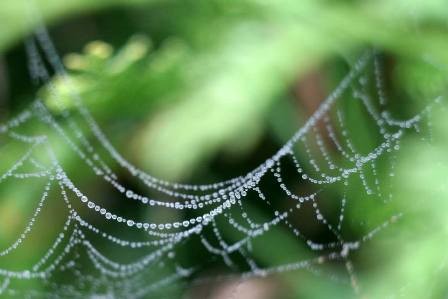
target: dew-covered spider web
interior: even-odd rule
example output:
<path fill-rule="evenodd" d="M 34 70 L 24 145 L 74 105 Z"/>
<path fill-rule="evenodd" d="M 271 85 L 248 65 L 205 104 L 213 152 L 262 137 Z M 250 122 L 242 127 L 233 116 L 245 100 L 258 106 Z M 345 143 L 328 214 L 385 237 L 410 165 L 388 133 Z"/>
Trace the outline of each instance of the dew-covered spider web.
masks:
<path fill-rule="evenodd" d="M 256 168 L 240 176 L 223 181 L 204 185 L 175 183 L 157 178 L 135 166 L 119 153 L 89 111 L 72 82 L 45 27 L 41 24 L 25 44 L 30 76 L 37 90 L 42 87 L 56 99 L 61 98 L 51 79 L 57 75 L 70 92 L 74 108 L 68 110 L 61 99 L 59 114 L 48 108 L 38 92 L 34 101 L 20 113 L 0 125 L 1 153 L 10 143 L 20 144 L 15 161 L 0 176 L 0 185 L 13 184 L 19 188 L 34 190 L 35 208 L 22 232 L 10 246 L 0 250 L 0 293 L 9 297 L 54 298 L 171 298 L 165 290 L 174 284 L 193 286 L 231 279 L 241 281 L 299 271 L 306 271 L 325 279 L 348 285 L 355 294 L 362 294 L 362 289 L 352 257 L 378 235 L 405 217 L 400 211 L 389 207 L 393 199 L 392 189 L 379 174 L 380 169 L 393 178 L 397 154 L 405 134 L 420 134 L 427 139 L 431 111 L 443 97 L 432 99 L 427 106 L 406 119 L 394 118 L 386 90 L 382 56 L 377 50 L 366 50 L 350 67 L 350 71 L 290 139 L 275 153 Z M 5 260 L 13 259 L 16 251 L 32 249 L 41 223 L 50 223 L 57 234 L 40 259 L 19 269 L 9 269 Z M 372 208 L 388 211 L 388 215 L 366 229 L 361 236 L 346 235 L 345 225 L 364 225 L 360 214 L 359 219 L 347 220 L 347 210 L 357 201 L 356 192 L 366 195 Z M 258 262 L 260 256 L 283 246 L 272 242 L 280 231 L 299 244 L 301 250 L 272 266 Z M 110 191 L 105 195 L 79 185 L 67 171 L 61 155 L 72 155 L 79 171 L 93 176 Z M 361 114 L 366 125 L 376 138 L 369 144 L 359 144 L 357 137 L 347 123 L 347 105 Z M 57 206 L 57 213 L 65 215 L 65 222 L 54 220 L 46 211 Z M 142 217 L 137 211 L 147 207 L 157 212 L 155 218 Z M 127 210 L 123 212 L 107 199 L 118 197 Z M 256 215 L 248 206 L 259 206 L 270 213 Z M 203 258 L 190 261 L 191 250 Z M 126 179 L 116 173 L 126 173 Z M 214 267 L 221 271 L 209 272 Z M 64 148 L 55 148 L 62 143 Z"/>

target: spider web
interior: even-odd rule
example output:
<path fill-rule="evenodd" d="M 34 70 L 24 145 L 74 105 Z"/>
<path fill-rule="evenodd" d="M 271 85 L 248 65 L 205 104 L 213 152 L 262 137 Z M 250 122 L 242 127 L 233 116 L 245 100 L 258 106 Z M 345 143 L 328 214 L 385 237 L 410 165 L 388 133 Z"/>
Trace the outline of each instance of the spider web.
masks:
<path fill-rule="evenodd" d="M 150 175 L 128 161 L 113 146 L 82 101 L 63 65 L 45 27 L 41 24 L 26 44 L 31 79 L 37 86 L 44 85 L 55 99 L 61 98 L 51 80 L 56 74 L 70 90 L 75 109 L 66 109 L 60 101 L 60 114 L 53 114 L 38 96 L 26 109 L 0 126 L 0 133 L 6 144 L 13 141 L 23 145 L 23 152 L 0 177 L 0 185 L 12 181 L 41 188 L 34 210 L 23 231 L 10 246 L 0 251 L 0 258 L 4 260 L 29 243 L 35 233 L 37 223 L 53 221 L 41 214 L 50 205 L 60 205 L 59 213 L 66 214 L 64 223 L 54 223 L 59 233 L 38 261 L 21 270 L 0 269 L 0 293 L 13 297 L 79 298 L 89 295 L 93 298 L 165 298 L 164 290 L 173 284 L 192 286 L 236 278 L 240 281 L 302 270 L 351 286 L 356 295 L 363 292 L 351 257 L 378 234 L 403 216 L 398 210 L 356 239 L 344 234 L 347 206 L 357 198 L 349 198 L 347 190 L 359 186 L 381 208 L 393 200 L 391 190 L 381 183 L 379 168 L 387 165 L 389 174 L 393 177 L 396 157 L 402 139 L 408 131 L 420 131 L 423 122 L 441 97 L 412 117 L 404 120 L 394 119 L 388 109 L 388 100 L 385 92 L 380 54 L 369 49 L 351 67 L 349 72 L 300 129 L 271 157 L 247 174 L 216 183 L 200 185 L 170 182 Z M 176 212 L 165 220 L 142 219 L 136 214 L 121 214 L 101 198 L 109 196 L 82 189 L 72 178 L 60 160 L 60 151 L 54 147 L 56 141 L 64 143 L 83 169 L 108 186 L 112 193 L 121 197 L 124 204 L 139 209 L 143 205 L 158 211 Z M 303 246 L 303 252 L 283 263 L 268 266 L 257 263 L 257 254 L 280 230 L 285 230 Z M 378 137 L 368 150 L 360 148 L 347 123 L 343 105 L 357 106 Z M 324 230 L 328 237 L 322 242 L 295 220 L 304 218 L 309 225 Z M 204 257 L 202 264 L 190 264 L 184 253 L 193 244 Z M 213 265 L 227 269 L 220 274 L 202 274 Z M 141 192 L 128 184 L 129 177 L 145 187 L 146 192 Z M 250 205 L 262 206 L 269 214 L 254 215 Z M 337 265 L 343 270 L 332 274 L 327 265 Z M 325 213 L 327 205 L 336 206 L 335 212 Z M 123 181 L 116 169 L 127 174 L 128 178 Z M 334 189 L 341 190 L 337 196 L 331 195 Z M 306 187 L 297 188 L 297 182 Z"/>

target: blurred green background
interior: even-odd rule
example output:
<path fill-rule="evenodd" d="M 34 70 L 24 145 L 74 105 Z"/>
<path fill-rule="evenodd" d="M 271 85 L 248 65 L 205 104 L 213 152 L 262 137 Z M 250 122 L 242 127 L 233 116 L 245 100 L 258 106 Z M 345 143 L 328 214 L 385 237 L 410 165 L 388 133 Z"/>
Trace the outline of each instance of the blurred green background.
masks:
<path fill-rule="evenodd" d="M 411 117 L 438 95 L 446 96 L 448 64 L 448 3 L 443 0 L 408 1 L 398 0 L 371 1 L 209 0 L 160 1 L 154 0 L 35 0 L 36 7 L 44 19 L 74 83 L 84 102 L 118 150 L 133 163 L 157 177 L 179 182 L 206 183 L 222 180 L 247 173 L 277 151 L 306 120 L 343 77 L 365 48 L 375 47 L 381 53 L 391 110 L 397 118 Z M 443 102 L 430 117 L 430 126 L 421 134 L 408 133 L 396 158 L 396 176 L 390 177 L 390 161 L 380 161 L 378 170 L 382 188 L 393 190 L 393 203 L 384 204 L 366 195 L 360 183 L 353 182 L 348 190 L 347 219 L 344 235 L 356 240 L 398 212 L 405 212 L 405 217 L 382 232 L 354 254 L 353 260 L 361 288 L 361 294 L 355 293 L 349 283 L 341 283 L 322 274 L 299 271 L 271 277 L 248 288 L 264 290 L 257 298 L 444 298 L 448 296 L 447 271 L 448 219 L 445 215 L 447 208 L 447 117 Z M 0 118 L 3 122 L 31 103 L 37 93 L 56 116 L 60 113 L 56 100 L 45 86 L 36 91 L 29 77 L 23 42 L 37 26 L 30 15 L 31 3 L 23 0 L 3 0 L 0 7 Z M 44 185 L 35 181 L 21 182 L 10 180 L 0 183 L 0 248 L 6 247 L 21 233 L 37 202 L 36 194 Z M 59 158 L 75 183 L 95 196 L 98 202 L 125 215 L 136 215 L 144 220 L 183 217 L 154 209 L 129 207 L 91 174 L 80 170 L 78 161 L 62 142 L 57 145 Z M 41 221 L 29 241 L 10 257 L 0 257 L 1 268 L 25 269 L 40 257 L 59 231 L 64 220 L 62 203 L 57 200 L 58 193 L 54 191 L 44 213 L 46 221 Z M 261 242 L 271 245 L 254 251 L 254 261 L 267 267 L 312 256 L 287 227 L 279 227 Z M 378 133 L 370 129 L 365 111 L 358 109 L 354 101 L 347 100 L 341 106 L 356 144 L 366 146 L 377 144 Z M 24 146 L 0 135 L 0 170 L 6 170 L 15 162 Z M 211 285 L 208 296 L 188 285 L 172 286 L 172 297 L 201 298 L 222 298 L 217 295 L 226 285 Z M 307 229 L 312 236 L 325 240 L 329 237 L 312 223 L 312 212 L 293 220 L 293 226 Z M 59 76 L 51 78 L 66 109 L 74 109 L 67 87 Z M 203 259 L 190 251 L 188 244 L 179 255 L 193 266 Z M 251 215 L 269 215 L 269 209 L 252 202 L 246 207 Z M 329 264 L 322 269 L 347 280 L 345 269 Z M 340 198 L 344 188 L 334 187 L 324 193 L 323 198 Z M 22 130 L 32 133 L 47 133 L 44 127 L 30 125 Z M 239 239 L 222 221 L 223 232 L 228 240 Z M 213 263 L 203 273 L 227 271 Z M 121 179 L 137 189 L 143 188 L 119 172 Z M 274 186 L 266 186 L 274 202 L 279 195 Z M 295 190 L 311 190 L 296 180 Z M 337 214 L 335 206 L 328 203 L 328 213 Z M 120 254 L 123 249 L 109 248 L 111 254 Z M 296 204 L 282 200 L 279 205 L 285 207 Z M 95 216 L 85 213 L 94 224 Z"/>

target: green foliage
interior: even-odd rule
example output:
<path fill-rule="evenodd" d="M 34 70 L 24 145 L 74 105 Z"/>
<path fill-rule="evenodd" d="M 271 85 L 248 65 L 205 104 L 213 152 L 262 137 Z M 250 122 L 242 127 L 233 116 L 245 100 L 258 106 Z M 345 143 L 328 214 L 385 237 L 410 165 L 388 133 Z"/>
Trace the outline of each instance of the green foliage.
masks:
<path fill-rule="evenodd" d="M 6 0 L 0 6 L 0 51 L 5 52 L 28 35 L 36 25 L 32 2 L 47 22 L 57 27 L 66 20 L 84 14 L 100 15 L 118 9 L 125 11 L 132 24 L 124 25 L 116 15 L 106 23 L 113 35 L 124 30 L 128 41 L 97 37 L 80 51 L 64 55 L 64 61 L 74 85 L 70 87 L 56 76 L 38 92 L 56 116 L 64 109 L 73 110 L 72 88 L 81 94 L 85 104 L 99 121 L 120 151 L 144 169 L 164 178 L 180 181 L 203 179 L 207 181 L 241 174 L 232 169 L 223 174 L 216 170 L 219 159 L 241 162 L 237 169 L 247 170 L 274 152 L 268 152 L 259 160 L 247 162 L 263 141 L 280 146 L 299 126 L 297 120 L 308 117 L 290 91 L 295 83 L 310 70 L 324 66 L 325 87 L 329 92 L 365 46 L 374 46 L 395 59 L 391 77 L 391 94 L 400 113 L 411 114 L 425 105 L 443 90 L 446 94 L 448 55 L 447 23 L 448 11 L 444 0 L 409 1 L 399 0 L 368 1 L 248 0 L 231 2 L 220 0 L 155 1 L 135 0 L 53 0 L 19 1 Z M 392 185 L 396 187 L 397 201 L 390 209 L 404 210 L 409 219 L 399 224 L 361 253 L 360 262 L 375 263 L 376 259 L 390 263 L 373 271 L 361 271 L 360 276 L 368 282 L 363 285 L 369 298 L 384 298 L 388 294 L 396 292 L 395 285 L 403 282 L 407 285 L 406 298 L 444 297 L 447 293 L 443 278 L 447 269 L 434 272 L 445 259 L 448 222 L 445 218 L 447 190 L 438 188 L 446 184 L 446 117 L 441 109 L 440 116 L 433 119 L 435 143 L 422 149 L 415 137 L 410 136 L 403 147 L 407 150 L 399 158 L 398 174 Z M 26 217 L 33 208 L 35 190 L 43 187 L 36 185 L 19 190 L 11 183 L 0 190 L 0 219 L 9 219 L 10 226 L 0 228 L 0 245 L 8 244 L 22 228 Z M 286 275 L 284 281 L 293 291 L 293 297 L 343 297 L 354 296 L 347 289 L 302 273 Z M 261 264 L 271 265 L 296 254 L 303 257 L 308 254 L 301 244 L 280 229 L 266 244 L 282 244 L 284 251 L 277 254 L 268 246 L 255 257 Z M 361 194 L 360 188 L 351 190 L 352 196 L 361 204 L 351 203 L 348 218 L 368 218 L 372 227 L 389 213 L 375 210 L 376 202 Z M 375 138 L 356 106 L 346 105 L 348 122 L 361 147 L 370 145 Z M 102 192 L 91 176 L 76 172 L 79 167 L 66 146 L 54 138 L 55 145 L 70 173 L 84 186 Z M 51 225 L 42 223 L 44 233 L 36 240 L 34 253 L 18 252 L 19 259 L 23 264 L 39 256 L 55 232 Z M 3 161 L 12 162 L 23 149 L 4 140 L 2 144 Z M 362 235 L 369 231 L 367 227 L 349 227 L 350 233 Z M 72 36 L 59 36 L 59 44 L 72 40 Z M 341 195 L 343 190 L 330 190 L 329 196 Z M 264 214 L 258 207 L 250 206 L 252 213 Z M 46 129 L 29 126 L 26 130 L 32 132 Z M 23 103 L 30 101 L 32 93 L 29 89 Z M 429 64 L 418 62 L 422 55 Z M 347 61 L 333 60 L 341 55 Z M 228 231 L 228 239 L 237 238 Z M 307 282 L 296 286 L 297 281 Z M 381 184 L 391 184 L 388 179 Z"/>

